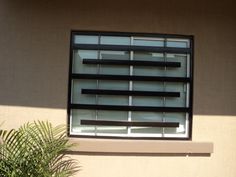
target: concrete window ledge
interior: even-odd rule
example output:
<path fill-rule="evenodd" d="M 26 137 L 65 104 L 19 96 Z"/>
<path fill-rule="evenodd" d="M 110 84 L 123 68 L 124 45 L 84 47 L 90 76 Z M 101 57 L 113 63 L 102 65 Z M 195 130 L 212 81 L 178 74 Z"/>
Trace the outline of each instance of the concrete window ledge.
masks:
<path fill-rule="evenodd" d="M 210 155 L 213 151 L 213 143 L 209 142 L 204 142 L 184 141 L 180 141 L 146 140 L 128 140 L 98 139 L 76 138 L 70 138 L 70 142 L 78 145 L 72 148 L 72 152 L 83 153 L 107 153 L 114 154 L 112 153 L 139 154 L 187 154 L 185 155 L 203 154 Z"/>

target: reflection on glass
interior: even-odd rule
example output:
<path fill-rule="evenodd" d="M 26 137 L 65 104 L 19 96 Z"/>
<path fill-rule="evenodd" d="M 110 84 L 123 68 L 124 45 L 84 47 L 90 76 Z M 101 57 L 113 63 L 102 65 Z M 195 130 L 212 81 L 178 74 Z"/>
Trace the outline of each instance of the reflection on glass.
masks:
<path fill-rule="evenodd" d="M 187 95 L 186 88 L 187 90 L 186 85 L 187 84 L 181 83 L 176 83 L 172 82 L 174 83 L 169 82 L 168 84 L 166 81 L 166 91 L 175 92 L 180 92 L 180 97 L 166 97 L 165 101 L 165 105 L 168 107 L 186 107 L 186 93 Z"/>
<path fill-rule="evenodd" d="M 92 89 L 96 88 L 96 81 L 92 80 L 73 80 L 72 87 L 72 103 L 90 104 L 95 104 L 95 95 L 85 94 L 81 94 L 81 89 Z"/>
<path fill-rule="evenodd" d="M 149 66 L 133 66 L 133 75 L 156 76 L 164 76 L 165 74 L 165 67 Z M 164 54 L 159 53 L 145 52 L 134 52 L 134 60 L 149 61 L 164 61 Z"/>
<path fill-rule="evenodd" d="M 119 37 L 115 36 L 117 37 L 113 36 L 101 36 L 101 44 L 112 45 L 130 45 L 130 37 L 125 37 L 117 36 Z"/>
<path fill-rule="evenodd" d="M 75 35 L 74 38 L 74 43 L 77 44 L 98 44 L 98 36 L 83 35 Z"/>
<path fill-rule="evenodd" d="M 153 97 L 137 96 L 133 96 L 133 105 L 136 106 L 155 106 L 153 107 L 161 106 L 165 106 L 163 105 L 164 99 L 163 97 Z"/>
<path fill-rule="evenodd" d="M 187 62 L 188 56 L 185 54 L 167 54 L 166 59 L 166 61 L 171 62 L 179 62 L 181 65 L 181 67 L 167 67 L 166 70 L 166 76 L 179 77 L 187 77 Z"/>
<path fill-rule="evenodd" d="M 134 66 L 133 69 L 133 75 L 140 76 L 165 76 L 165 69 L 164 67 L 148 66 Z"/>
<path fill-rule="evenodd" d="M 85 73 L 96 74 L 97 72 L 97 65 L 85 64 L 83 64 L 83 59 L 97 59 L 98 55 L 98 51 L 92 50 L 75 50 L 73 56 L 73 69 L 72 67 L 73 73 Z"/>
<path fill-rule="evenodd" d="M 97 111 L 98 115 L 98 120 L 109 120 L 113 121 L 111 120 L 116 121 L 120 120 L 127 121 L 128 119 L 128 112 L 126 111 L 113 111 L 103 110 L 99 110 Z"/>
<path fill-rule="evenodd" d="M 116 59 L 123 60 L 121 59 L 128 60 L 130 59 L 130 55 L 129 52 L 125 51 L 100 51 L 100 58 L 103 59 Z"/>
<path fill-rule="evenodd" d="M 98 104 L 103 105 L 128 105 L 128 96 L 120 96 L 104 95 L 99 95 L 98 98 Z"/>
<path fill-rule="evenodd" d="M 138 60 L 149 61 L 164 61 L 164 54 L 162 53 L 144 52 L 134 52 L 134 60 Z"/>
<path fill-rule="evenodd" d="M 164 39 L 159 38 L 158 40 L 158 38 L 154 39 L 154 38 L 152 39 L 148 38 L 150 39 L 145 38 L 147 39 L 143 39 L 139 38 L 141 39 L 134 39 L 133 44 L 133 45 L 140 46 L 147 46 L 160 47 L 164 47 Z"/>
<path fill-rule="evenodd" d="M 116 121 L 120 120 L 127 121 L 128 119 L 128 112 L 124 111 L 108 111 L 100 110 L 97 112 L 98 116 L 98 120 L 103 120 Z M 97 126 L 97 133 L 104 133 L 121 134 L 127 134 L 128 128 L 125 126 Z"/>
<path fill-rule="evenodd" d="M 100 65 L 99 74 L 105 74 L 122 75 L 129 75 L 129 66 L 113 65 Z M 123 51 L 101 51 L 100 54 L 100 58 L 102 59 L 106 59 L 123 60 L 129 60 L 130 56 L 129 52 Z"/>
<path fill-rule="evenodd" d="M 130 70 L 129 66 L 123 66 L 107 65 L 101 65 L 100 67 L 99 74 L 118 75 L 129 75 L 129 68 Z"/>
<path fill-rule="evenodd" d="M 186 120 L 186 114 L 184 113 L 165 113 L 165 122 L 177 122 L 179 123 L 179 127 L 177 128 L 165 128 L 164 130 L 166 134 L 184 134 L 186 130 L 186 124 L 185 126 Z"/>
<path fill-rule="evenodd" d="M 143 122 L 141 121 L 150 122 L 162 122 L 163 115 L 162 113 L 152 112 L 142 112 L 134 111 L 136 112 L 132 112 L 132 121 L 138 121 Z M 164 128 L 156 127 L 131 127 L 131 133 L 136 133 L 153 134 L 158 134 L 162 133 L 163 129 Z"/>
<path fill-rule="evenodd" d="M 144 81 L 146 82 L 142 81 L 133 81 L 133 90 L 142 91 L 164 91 L 164 86 L 163 82 L 154 82 Z"/>
<path fill-rule="evenodd" d="M 114 90 L 128 90 L 129 86 L 129 82 L 127 81 L 120 81 L 104 80 L 100 80 L 99 83 L 99 89 L 103 89 Z"/>
<path fill-rule="evenodd" d="M 95 119 L 95 111 L 93 110 L 87 110 L 82 109 L 78 110 L 71 110 L 72 122 L 71 126 L 72 125 L 71 129 L 72 127 L 72 132 L 75 133 L 95 133 L 95 126 L 83 125 L 80 124 L 80 122 L 82 119 L 86 119 L 91 120 Z"/>
<path fill-rule="evenodd" d="M 182 48 L 189 48 L 189 40 L 181 39 L 167 39 L 167 47 L 171 47 Z"/>

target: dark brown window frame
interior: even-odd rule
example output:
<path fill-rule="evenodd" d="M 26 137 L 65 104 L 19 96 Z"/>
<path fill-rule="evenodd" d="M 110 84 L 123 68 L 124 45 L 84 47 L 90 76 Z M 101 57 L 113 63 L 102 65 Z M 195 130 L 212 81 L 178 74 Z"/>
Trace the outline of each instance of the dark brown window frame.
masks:
<path fill-rule="evenodd" d="M 164 34 L 142 33 L 117 32 L 109 32 L 87 31 L 79 31 L 74 30 L 71 31 L 70 48 L 70 54 L 69 73 L 68 96 L 68 104 L 67 108 L 68 120 L 68 137 L 92 138 L 125 139 L 150 139 L 173 140 L 192 140 L 192 127 L 193 105 L 193 54 L 194 42 L 193 44 L 194 37 L 191 35 L 186 35 Z M 85 75 L 77 74 L 73 74 L 72 71 L 73 49 L 84 49 L 91 50 L 89 49 L 104 50 L 109 50 L 142 51 L 162 52 L 173 53 L 179 53 L 183 54 L 184 53 L 189 54 L 190 58 L 190 74 L 189 78 L 178 78 L 172 77 L 174 78 L 163 77 L 155 78 L 154 80 L 168 81 L 168 79 L 172 80 L 173 79 L 178 82 L 188 82 L 190 87 L 189 90 L 189 107 L 184 110 L 189 115 L 188 137 L 136 137 L 102 136 L 75 135 L 70 134 L 70 111 L 72 108 L 76 108 L 86 107 L 86 105 L 78 104 L 72 104 L 71 95 L 71 83 L 73 78 L 82 77 L 87 77 L 93 79 L 94 76 Z M 185 48 L 161 47 L 134 46 L 105 45 L 81 44 L 74 44 L 74 35 L 93 35 L 114 36 L 118 36 L 127 37 L 134 36 L 162 38 L 188 39 L 190 42 L 190 48 Z M 178 111 L 178 108 L 175 109 L 166 107 L 159 108 L 161 107 L 155 109 L 159 112 L 167 111 L 172 112 Z M 138 110 L 145 111 L 145 106 L 144 108 L 140 108 L 136 106 L 131 109 Z M 90 105 L 97 109 L 101 109 L 99 105 Z M 129 77 L 131 76 L 127 76 L 126 80 L 131 80 L 134 79 Z M 123 110 L 124 108 L 118 106 L 117 110 Z M 177 68 L 179 63 L 173 63 L 169 65 L 176 65 Z M 125 106 L 125 109 L 129 110 L 129 106 Z M 114 110 L 108 107 L 107 110 Z M 158 63 L 161 65 L 165 65 L 164 63 Z M 108 77 L 110 76 L 108 75 L 100 77 Z M 136 79 L 144 79 L 142 78 L 133 78 Z M 132 64 L 131 62 L 126 64 Z M 179 110 L 181 113 L 183 110 Z M 152 78 L 149 79 L 152 80 Z"/>

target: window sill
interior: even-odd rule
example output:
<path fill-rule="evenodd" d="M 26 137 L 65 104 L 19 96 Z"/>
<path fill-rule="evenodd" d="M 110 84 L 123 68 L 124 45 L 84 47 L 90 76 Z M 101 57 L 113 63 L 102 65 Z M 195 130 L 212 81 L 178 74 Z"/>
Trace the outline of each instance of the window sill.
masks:
<path fill-rule="evenodd" d="M 70 138 L 70 142 L 79 145 L 72 148 L 71 150 L 75 152 L 82 153 L 103 153 L 114 154 L 118 153 L 123 154 L 121 153 L 128 154 L 187 154 L 185 155 L 204 154 L 208 155 L 213 153 L 213 142 L 202 142 L 184 141 L 150 140 L 122 140 L 104 139 L 100 139 L 78 138 Z"/>

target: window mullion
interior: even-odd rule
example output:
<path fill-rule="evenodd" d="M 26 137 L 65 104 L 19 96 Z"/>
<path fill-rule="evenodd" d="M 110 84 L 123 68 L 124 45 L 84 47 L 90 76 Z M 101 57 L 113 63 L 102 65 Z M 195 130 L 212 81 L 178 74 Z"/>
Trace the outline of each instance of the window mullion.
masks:
<path fill-rule="evenodd" d="M 100 59 L 101 59 L 101 53 L 99 49 L 97 53 L 97 58 Z M 95 120 L 98 120 L 98 110 L 95 110 Z M 100 66 L 102 65 L 98 64 L 97 67 L 97 74 L 100 74 Z M 98 97 L 100 96 L 96 95 L 95 98 L 95 104 L 98 105 L 98 100 L 99 98 Z M 99 89 L 99 80 L 96 80 L 96 89 Z M 100 45 L 101 37 L 99 34 L 98 39 L 98 45 Z M 95 135 L 97 135 L 97 126 L 95 126 Z"/>
<path fill-rule="evenodd" d="M 163 107 L 166 107 L 166 97 L 163 97 Z M 166 121 L 165 118 L 166 115 L 164 111 L 163 113 L 162 122 L 165 122 Z M 166 82 L 163 82 L 163 90 L 165 93 L 166 89 Z M 167 58 L 167 54 L 165 52 L 163 56 L 164 58 L 164 62 L 166 62 L 167 61 L 166 56 Z M 165 129 L 163 126 L 162 131 L 162 137 L 166 136 L 165 135 Z M 167 40 L 165 37 L 164 42 L 164 47 L 168 46 L 167 45 Z M 167 68 L 165 65 L 164 70 L 165 75 L 166 77 L 166 72 Z"/>
<path fill-rule="evenodd" d="M 128 121 L 130 121 L 131 123 L 132 119 L 132 112 L 130 111 L 128 111 Z M 133 82 L 131 79 L 129 82 L 129 90 L 132 91 L 133 89 Z M 129 68 L 130 70 L 129 75 L 132 76 L 133 74 L 133 67 L 131 64 Z M 129 96 L 129 106 L 132 106 L 132 96 Z M 133 51 L 130 51 L 130 60 L 133 60 Z M 128 127 L 128 135 L 132 134 L 131 133 L 131 127 Z M 133 37 L 131 37 L 130 44 L 132 47 L 133 43 Z"/>
<path fill-rule="evenodd" d="M 189 107 L 189 103 L 190 91 L 190 86 L 187 82 L 186 85 L 186 105 L 184 106 Z M 191 56 L 187 55 L 187 59 L 186 63 L 187 61 L 186 68 L 187 66 L 186 70 L 187 72 L 186 77 L 190 77 L 190 57 Z M 186 131 L 186 135 L 189 136 L 189 113 L 186 113 L 186 119 L 185 124 L 186 128 L 185 129 Z"/>

